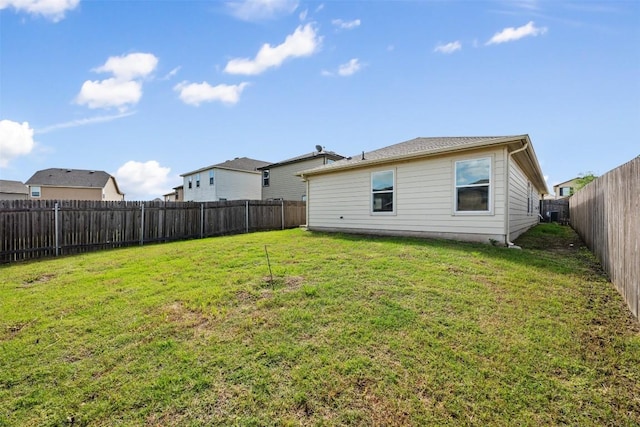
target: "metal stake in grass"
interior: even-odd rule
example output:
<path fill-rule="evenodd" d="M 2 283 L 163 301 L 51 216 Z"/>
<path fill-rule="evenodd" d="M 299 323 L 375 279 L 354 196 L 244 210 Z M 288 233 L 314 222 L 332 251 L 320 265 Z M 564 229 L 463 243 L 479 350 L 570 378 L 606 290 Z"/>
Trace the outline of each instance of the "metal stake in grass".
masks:
<path fill-rule="evenodd" d="M 271 267 L 270 263 L 269 256 L 267 248 L 267 245 L 265 245 L 265 251 L 268 265 L 270 274 L 270 284 L 273 284 L 273 276 Z"/>

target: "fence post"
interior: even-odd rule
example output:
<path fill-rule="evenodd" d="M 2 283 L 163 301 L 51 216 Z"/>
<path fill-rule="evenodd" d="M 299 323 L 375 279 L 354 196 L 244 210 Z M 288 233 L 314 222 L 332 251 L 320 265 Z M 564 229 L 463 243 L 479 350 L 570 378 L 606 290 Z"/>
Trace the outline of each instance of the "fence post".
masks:
<path fill-rule="evenodd" d="M 202 239 L 204 236 L 204 205 L 202 202 L 200 205 L 200 238 Z"/>
<path fill-rule="evenodd" d="M 144 202 L 142 202 L 141 207 L 141 218 L 140 237 L 140 245 L 142 246 L 144 242 L 144 215 L 145 207 Z"/>
<path fill-rule="evenodd" d="M 245 202 L 245 232 L 248 233 L 249 231 L 249 202 L 247 199 Z"/>
<path fill-rule="evenodd" d="M 54 208 L 54 223 L 55 243 L 55 257 L 59 256 L 59 203 L 55 201 Z"/>
<path fill-rule="evenodd" d="M 282 230 L 286 229 L 285 228 L 285 219 L 284 204 L 284 200 L 285 199 L 281 200 L 281 218 Z"/>

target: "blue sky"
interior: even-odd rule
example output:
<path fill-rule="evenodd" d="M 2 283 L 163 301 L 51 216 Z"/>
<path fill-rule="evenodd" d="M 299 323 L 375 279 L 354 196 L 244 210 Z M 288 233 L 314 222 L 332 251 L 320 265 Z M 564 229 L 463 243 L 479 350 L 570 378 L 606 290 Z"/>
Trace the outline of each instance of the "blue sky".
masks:
<path fill-rule="evenodd" d="M 529 134 L 549 186 L 590 171 L 600 175 L 640 155 L 640 1 L 497 0 L 493 1 L 337 1 L 309 2 L 285 0 L 209 1 L 156 1 L 0 0 L 0 178 L 25 181 L 38 170 L 52 167 L 103 170 L 115 175 L 128 200 L 156 198 L 182 182 L 180 174 L 239 156 L 274 162 L 313 151 L 316 144 L 344 155 L 353 155 L 417 137 Z"/>

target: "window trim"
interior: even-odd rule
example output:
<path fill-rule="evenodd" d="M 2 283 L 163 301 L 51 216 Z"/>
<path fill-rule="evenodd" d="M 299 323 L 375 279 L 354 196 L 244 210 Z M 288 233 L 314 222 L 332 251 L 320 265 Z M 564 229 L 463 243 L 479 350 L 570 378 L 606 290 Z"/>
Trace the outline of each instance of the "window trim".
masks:
<path fill-rule="evenodd" d="M 270 169 L 266 169 L 262 170 L 262 187 L 269 187 L 270 185 Z"/>
<path fill-rule="evenodd" d="M 372 171 L 370 173 L 370 187 L 369 191 L 370 195 L 370 204 L 369 202 L 370 215 L 377 216 L 393 216 L 397 214 L 397 203 L 396 182 L 397 168 L 392 168 L 390 169 L 384 169 Z M 391 190 L 378 191 L 374 193 L 373 184 L 374 174 L 391 172 L 393 177 L 393 189 Z M 387 194 L 392 193 L 392 201 L 393 207 L 391 211 L 374 211 L 374 194 Z"/>
<path fill-rule="evenodd" d="M 209 185 L 214 185 L 215 181 L 215 177 L 214 170 L 210 170 L 209 173 Z"/>
<path fill-rule="evenodd" d="M 42 196 L 42 190 L 41 186 L 32 186 L 34 187 L 30 187 L 30 197 L 33 198 L 41 198 Z M 37 195 L 34 195 L 34 189 L 38 188 Z"/>
<path fill-rule="evenodd" d="M 473 157 L 469 157 L 453 160 L 453 215 L 458 216 L 481 216 L 494 215 L 494 198 L 495 186 L 494 155 L 483 155 L 485 156 Z M 458 210 L 458 188 L 464 188 L 483 187 L 488 185 L 484 184 L 462 185 L 458 186 L 457 181 L 457 172 L 458 164 L 461 163 L 473 161 L 477 161 L 480 160 L 489 160 L 489 176 L 488 191 L 487 210 L 465 211 Z"/>
<path fill-rule="evenodd" d="M 200 174 L 198 174 L 200 173 L 196 174 L 196 188 L 199 188 L 200 186 Z"/>

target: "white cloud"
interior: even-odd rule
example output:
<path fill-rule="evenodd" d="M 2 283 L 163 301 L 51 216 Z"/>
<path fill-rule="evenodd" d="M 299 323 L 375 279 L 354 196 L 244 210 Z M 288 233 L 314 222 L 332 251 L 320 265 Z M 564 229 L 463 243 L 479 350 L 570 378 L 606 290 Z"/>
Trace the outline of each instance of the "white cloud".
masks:
<path fill-rule="evenodd" d="M 438 52 L 448 54 L 450 54 L 458 50 L 462 50 L 462 46 L 459 41 L 455 41 L 443 45 L 441 44 L 436 46 L 436 47 L 433 52 Z"/>
<path fill-rule="evenodd" d="M 259 74 L 272 67 L 279 67 L 283 62 L 289 58 L 302 57 L 309 56 L 315 53 L 319 48 L 322 38 L 318 36 L 314 27 L 311 23 L 306 25 L 297 27 L 293 34 L 287 36 L 283 43 L 274 47 L 267 43 L 262 46 L 254 59 L 244 58 L 233 59 L 228 62 L 224 70 L 226 72 L 232 74 L 254 75 Z"/>
<path fill-rule="evenodd" d="M 494 35 L 485 45 L 498 44 L 518 40 L 524 37 L 541 35 L 547 32 L 547 27 L 536 27 L 533 21 L 527 22 L 527 24 L 517 28 L 511 27 L 506 28 Z"/>
<path fill-rule="evenodd" d="M 116 107 L 124 111 L 130 105 L 136 104 L 140 99 L 142 95 L 141 83 L 136 81 L 123 81 L 113 78 L 100 81 L 86 81 L 82 86 L 80 93 L 76 98 L 76 102 L 81 105 L 86 104 L 90 109 Z"/>
<path fill-rule="evenodd" d="M 100 73 L 104 72 L 114 74 L 112 78 L 96 81 L 87 80 L 83 84 L 75 102 L 81 105 L 87 105 L 90 109 L 101 108 L 117 108 L 121 111 L 125 111 L 129 106 L 137 104 L 142 96 L 142 84 L 140 80 L 150 75 L 157 68 L 158 60 L 153 54 L 145 53 L 133 53 L 127 55 L 111 57 L 103 65 L 92 70 Z"/>
<path fill-rule="evenodd" d="M 173 88 L 180 93 L 179 97 L 186 104 L 197 106 L 204 102 L 219 101 L 228 104 L 235 104 L 239 102 L 240 96 L 244 89 L 250 83 L 244 82 L 238 85 L 232 85 L 220 84 L 216 86 L 211 86 L 208 82 L 196 83 L 189 83 L 184 80 Z"/>
<path fill-rule="evenodd" d="M 298 7 L 298 0 L 244 0 L 242 1 L 234 1 L 226 3 L 232 15 L 239 19 L 247 21 L 256 21 L 275 18 L 282 15 L 287 15 L 293 13 Z"/>
<path fill-rule="evenodd" d="M 362 65 L 361 64 L 357 58 L 353 58 L 355 59 L 352 59 L 347 63 L 340 65 L 338 69 L 338 74 L 341 76 L 350 76 L 354 74 L 359 71 Z"/>
<path fill-rule="evenodd" d="M 326 70 L 321 70 L 321 75 L 327 77 L 331 77 L 337 75 L 344 77 L 350 76 L 356 73 L 362 68 L 363 64 L 356 58 L 354 58 L 347 62 L 348 63 L 341 64 L 335 72 Z"/>
<path fill-rule="evenodd" d="M 105 64 L 92 70 L 99 73 L 112 73 L 117 79 L 124 80 L 132 80 L 138 78 L 146 77 L 154 71 L 158 63 L 158 59 L 153 54 L 145 53 L 133 53 L 128 55 L 109 57 Z"/>
<path fill-rule="evenodd" d="M 10 7 L 12 7 L 17 11 L 23 11 L 33 15 L 41 15 L 54 22 L 58 22 L 64 18 L 67 11 L 75 9 L 80 0 L 0 0 L 0 10 Z"/>
<path fill-rule="evenodd" d="M 9 162 L 16 157 L 29 154 L 33 149 L 35 144 L 33 139 L 34 131 L 27 122 L 20 123 L 7 120 L 0 120 L 0 167 L 4 167 L 8 166 Z"/>
<path fill-rule="evenodd" d="M 299 17 L 300 21 L 305 21 L 308 15 L 308 9 L 305 9 L 305 10 L 299 13 Z"/>
<path fill-rule="evenodd" d="M 171 169 L 168 167 L 162 167 L 156 160 L 151 160 L 146 162 L 128 161 L 119 168 L 115 174 L 120 190 L 125 193 L 128 200 L 150 200 L 160 196 L 164 193 L 169 185 L 169 174 Z"/>
<path fill-rule="evenodd" d="M 333 25 L 341 29 L 345 29 L 348 30 L 353 29 L 359 26 L 360 26 L 361 22 L 360 19 L 356 19 L 351 21 L 344 21 L 340 19 L 335 19 L 331 21 Z"/>
<path fill-rule="evenodd" d="M 42 128 L 35 130 L 35 134 L 44 134 L 61 129 L 78 127 L 97 123 L 101 123 L 108 122 L 136 114 L 135 112 L 128 112 L 115 115 L 90 117 L 92 118 L 79 119 L 71 121 L 52 125 Z"/>
<path fill-rule="evenodd" d="M 159 80 L 168 80 L 177 75 L 181 68 L 181 66 L 179 66 L 173 69 L 168 73 Z"/>

